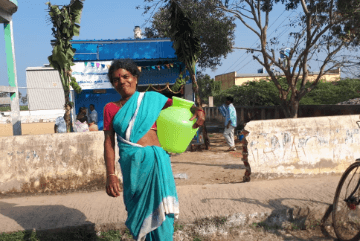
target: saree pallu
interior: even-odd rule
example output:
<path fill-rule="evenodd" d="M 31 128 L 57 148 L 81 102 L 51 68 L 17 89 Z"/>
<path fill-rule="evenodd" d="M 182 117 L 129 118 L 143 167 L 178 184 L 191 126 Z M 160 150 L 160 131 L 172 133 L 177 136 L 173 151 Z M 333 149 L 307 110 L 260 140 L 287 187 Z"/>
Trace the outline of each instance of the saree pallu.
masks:
<path fill-rule="evenodd" d="M 126 225 L 136 240 L 149 240 L 153 239 L 160 240 L 172 240 L 173 228 L 173 218 L 178 216 L 179 212 L 179 206 L 177 194 L 169 156 L 161 147 L 155 146 L 143 146 L 136 144 L 149 130 L 158 117 L 167 100 L 166 97 L 156 92 L 152 92 L 140 93 L 136 91 L 115 116 L 113 120 L 114 129 L 117 135 L 119 148 L 120 164 L 123 177 L 123 193 L 124 201 L 128 214 Z"/>

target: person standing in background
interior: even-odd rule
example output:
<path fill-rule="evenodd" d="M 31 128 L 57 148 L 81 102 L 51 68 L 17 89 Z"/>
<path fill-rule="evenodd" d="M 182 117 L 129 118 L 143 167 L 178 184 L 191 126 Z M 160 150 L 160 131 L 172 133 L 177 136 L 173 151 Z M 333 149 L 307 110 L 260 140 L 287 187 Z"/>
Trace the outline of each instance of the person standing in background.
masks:
<path fill-rule="evenodd" d="M 225 128 L 224 133 L 223 133 L 227 143 L 230 147 L 227 151 L 234 151 L 236 150 L 235 146 L 234 135 L 234 131 L 237 125 L 237 119 L 236 110 L 232 103 L 233 103 L 233 97 L 229 97 L 226 97 L 226 101 L 225 106 L 226 104 L 225 117 Z"/>
<path fill-rule="evenodd" d="M 98 131 L 98 124 L 97 126 L 98 120 L 98 114 L 96 110 L 95 111 L 95 107 L 94 104 L 90 104 L 89 108 L 91 112 L 90 111 L 89 118 L 89 131 Z"/>
<path fill-rule="evenodd" d="M 63 116 L 61 116 L 56 119 L 54 127 L 54 132 L 57 133 L 65 133 L 67 132 L 65 119 L 65 115 Z"/>
<path fill-rule="evenodd" d="M 79 110 L 79 115 L 78 113 L 77 119 L 74 125 L 74 128 L 75 132 L 85 132 L 89 131 L 88 120 L 87 116 L 86 115 L 86 109 L 85 107 L 81 107 Z"/>

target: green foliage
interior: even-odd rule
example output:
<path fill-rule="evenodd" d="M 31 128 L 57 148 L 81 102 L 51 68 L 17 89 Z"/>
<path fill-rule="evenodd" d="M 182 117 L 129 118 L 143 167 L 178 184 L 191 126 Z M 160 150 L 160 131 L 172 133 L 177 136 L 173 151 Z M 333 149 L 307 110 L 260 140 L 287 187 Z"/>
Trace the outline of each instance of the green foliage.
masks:
<path fill-rule="evenodd" d="M 179 60 L 185 64 L 191 74 L 195 74 L 195 64 L 200 54 L 201 49 L 200 42 L 199 38 L 194 35 L 194 27 L 191 20 L 186 16 L 178 4 L 173 0 L 169 4 L 169 10 L 171 14 L 170 22 L 171 26 L 170 33 L 170 37 L 173 43 L 173 47 Z"/>
<path fill-rule="evenodd" d="M 214 95 L 214 103 L 217 107 L 225 103 L 226 96 L 232 96 L 234 99 L 234 106 L 269 106 L 280 105 L 279 92 L 275 85 L 269 81 L 262 80 L 258 82 L 253 81 L 241 86 L 234 86 L 226 90 L 221 91 Z M 360 98 L 360 80 L 356 79 L 346 79 L 334 82 L 319 82 L 317 86 L 300 100 L 300 105 L 332 105 L 355 98 Z M 284 89 L 288 89 L 288 85 L 286 82 L 285 78 L 279 78 L 278 81 Z M 310 82 L 305 85 L 306 88 L 310 86 L 312 82 Z"/>
<path fill-rule="evenodd" d="M 218 93 L 214 95 L 214 104 L 217 106 L 224 104 L 227 96 L 232 96 L 234 99 L 234 106 L 267 106 L 278 105 L 280 104 L 279 95 L 278 89 L 276 87 L 273 83 L 269 81 L 262 80 L 258 82 L 254 81 L 245 84 L 241 86 L 234 86 L 226 90 L 223 90 Z M 286 85 L 284 79 L 279 79 L 280 83 L 284 86 Z"/>
<path fill-rule="evenodd" d="M 110 230 L 106 232 L 101 232 L 100 238 L 99 236 L 97 240 L 106 241 L 111 241 L 118 240 L 120 241 L 121 239 L 121 235 L 119 231 L 115 230 Z"/>
<path fill-rule="evenodd" d="M 221 82 L 219 81 L 214 81 L 210 76 L 206 74 L 207 75 L 198 74 L 197 79 L 198 84 L 199 88 L 199 93 L 203 103 L 208 103 L 208 98 L 209 96 L 213 96 L 219 93 L 221 89 Z"/>
<path fill-rule="evenodd" d="M 360 79 L 345 79 L 340 81 L 332 82 L 320 82 L 312 91 L 302 98 L 300 102 L 301 105 L 330 105 L 335 104 L 352 99 L 356 98 L 360 98 Z"/>
<path fill-rule="evenodd" d="M 187 76 L 184 78 L 182 71 L 179 75 L 179 76 L 176 80 L 175 84 L 171 87 L 172 91 L 176 92 L 180 90 L 178 89 L 180 89 L 182 85 L 187 84 L 185 83 L 189 80 L 189 76 Z M 185 69 L 184 72 L 186 71 Z"/>
<path fill-rule="evenodd" d="M 69 88 L 70 84 L 77 93 L 81 93 L 81 88 L 77 83 L 75 78 L 71 76 L 71 68 L 74 64 L 73 59 L 75 53 L 75 49 L 72 46 L 70 41 L 72 40 L 73 36 L 79 36 L 80 25 L 78 25 L 80 22 L 83 5 L 82 0 L 73 0 L 70 5 L 64 6 L 60 9 L 58 5 L 53 5 L 49 2 L 47 3 L 49 10 L 49 14 L 52 24 L 53 24 L 52 33 L 55 38 L 55 44 L 53 48 L 52 55 L 48 57 L 50 65 L 59 71 L 66 99 L 70 90 Z"/>
<path fill-rule="evenodd" d="M 11 111 L 11 109 L 10 105 L 6 106 L 2 106 L 0 107 L 0 111 Z M 21 106 L 20 104 L 20 111 L 25 111 L 29 110 L 27 105 Z"/>
<path fill-rule="evenodd" d="M 194 35 L 199 38 L 201 47 L 201 52 L 198 59 L 197 66 L 204 69 L 207 68 L 214 68 L 218 65 L 221 65 L 221 59 L 227 56 L 228 53 L 232 52 L 232 48 L 235 37 L 234 33 L 236 25 L 234 17 L 228 16 L 222 11 L 217 8 L 214 0 L 192 1 L 194 0 L 177 0 L 185 14 L 187 16 L 191 19 L 194 29 Z M 151 26 L 145 29 L 145 36 L 148 38 L 159 38 L 170 37 L 170 15 L 169 8 L 163 7 L 165 8 L 159 8 L 157 12 L 152 17 L 151 22 Z"/>

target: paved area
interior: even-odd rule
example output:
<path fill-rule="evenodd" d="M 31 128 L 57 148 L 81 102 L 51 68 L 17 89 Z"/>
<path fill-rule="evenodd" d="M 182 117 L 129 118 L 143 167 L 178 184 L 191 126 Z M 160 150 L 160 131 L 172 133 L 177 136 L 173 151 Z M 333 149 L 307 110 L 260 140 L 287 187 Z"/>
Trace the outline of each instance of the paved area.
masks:
<path fill-rule="evenodd" d="M 325 208 L 332 203 L 336 187 L 341 176 L 325 176 L 316 178 L 286 179 L 254 181 L 247 183 L 197 185 L 177 186 L 180 204 L 180 221 L 190 223 L 199 218 L 230 215 L 236 214 L 257 215 L 295 207 Z M 0 199 L 0 232 L 9 232 L 34 229 L 38 230 L 51 229 L 90 224 L 96 227 L 113 224 L 123 224 L 126 219 L 126 212 L 123 202 L 122 196 L 115 198 L 108 197 L 104 191 L 76 193 L 62 195 L 51 195 L 8 198 Z"/>

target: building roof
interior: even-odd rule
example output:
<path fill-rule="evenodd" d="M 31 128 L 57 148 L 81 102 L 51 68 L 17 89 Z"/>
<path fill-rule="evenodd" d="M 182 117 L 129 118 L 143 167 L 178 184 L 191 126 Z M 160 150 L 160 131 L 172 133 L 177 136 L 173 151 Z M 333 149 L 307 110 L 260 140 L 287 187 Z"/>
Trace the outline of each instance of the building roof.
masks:
<path fill-rule="evenodd" d="M 72 47 L 76 49 L 76 52 L 74 57 L 74 61 L 104 61 L 116 59 L 123 59 L 128 58 L 138 62 L 139 61 L 177 61 L 177 57 L 172 46 L 172 41 L 168 38 L 161 38 L 159 39 L 126 39 L 104 40 L 75 40 L 71 41 Z"/>
<path fill-rule="evenodd" d="M 29 110 L 44 110 L 63 109 L 65 101 L 64 93 L 59 73 L 58 71 L 50 67 L 30 67 L 26 69 L 27 92 L 29 97 L 28 99 Z"/>

